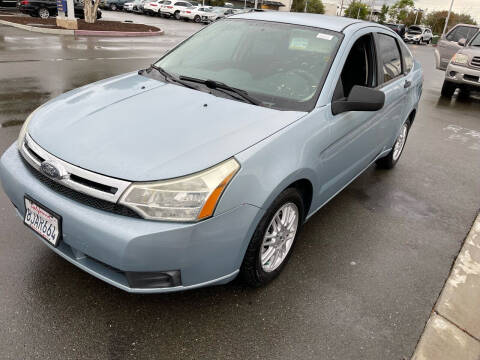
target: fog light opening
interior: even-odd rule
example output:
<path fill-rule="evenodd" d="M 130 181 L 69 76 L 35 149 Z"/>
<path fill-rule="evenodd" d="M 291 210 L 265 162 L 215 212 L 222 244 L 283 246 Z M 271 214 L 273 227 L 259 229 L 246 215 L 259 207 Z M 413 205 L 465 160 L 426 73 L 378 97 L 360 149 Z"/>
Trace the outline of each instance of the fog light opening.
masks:
<path fill-rule="evenodd" d="M 127 278 L 129 284 L 131 288 L 164 288 L 180 286 L 181 284 L 181 274 L 180 270 L 172 270 L 174 271 L 152 272 L 126 272 L 125 274 Z"/>

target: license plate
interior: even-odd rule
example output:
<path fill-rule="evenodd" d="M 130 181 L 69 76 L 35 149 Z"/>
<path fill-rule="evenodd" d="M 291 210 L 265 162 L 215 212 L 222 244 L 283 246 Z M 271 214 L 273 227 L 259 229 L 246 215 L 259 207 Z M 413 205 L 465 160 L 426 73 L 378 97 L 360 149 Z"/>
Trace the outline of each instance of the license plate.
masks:
<path fill-rule="evenodd" d="M 54 246 L 57 246 L 61 237 L 61 217 L 36 202 L 29 197 L 25 197 L 25 212 L 24 223 L 42 237 Z"/>

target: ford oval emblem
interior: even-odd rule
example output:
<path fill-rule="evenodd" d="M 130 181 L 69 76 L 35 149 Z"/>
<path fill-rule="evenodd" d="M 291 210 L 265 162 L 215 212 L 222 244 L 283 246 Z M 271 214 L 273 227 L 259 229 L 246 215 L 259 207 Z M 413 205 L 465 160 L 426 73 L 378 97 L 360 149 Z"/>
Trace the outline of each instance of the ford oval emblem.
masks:
<path fill-rule="evenodd" d="M 59 180 L 66 176 L 66 172 L 61 165 L 55 163 L 47 160 L 47 161 L 42 162 L 40 168 L 43 173 L 50 178 Z"/>

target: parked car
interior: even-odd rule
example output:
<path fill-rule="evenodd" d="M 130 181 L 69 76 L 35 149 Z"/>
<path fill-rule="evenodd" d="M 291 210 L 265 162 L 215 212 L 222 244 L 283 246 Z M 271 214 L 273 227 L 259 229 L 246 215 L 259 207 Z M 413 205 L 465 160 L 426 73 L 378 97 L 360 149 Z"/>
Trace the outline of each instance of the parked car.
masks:
<path fill-rule="evenodd" d="M 475 25 L 463 24 L 459 24 L 454 27 L 443 37 L 439 40 L 435 49 L 435 55 L 436 67 L 437 69 L 445 71 L 450 62 L 452 58 L 462 47 L 459 43 L 460 40 L 464 39 L 467 44 L 479 31 L 480 27 Z"/>
<path fill-rule="evenodd" d="M 476 36 L 467 44 L 465 39 L 461 38 L 458 45 L 462 47 L 452 58 L 447 67 L 445 74 L 445 78 L 441 93 L 443 97 L 451 98 L 458 87 L 463 92 L 476 91 L 480 91 L 480 32 L 477 32 Z"/>
<path fill-rule="evenodd" d="M 430 29 L 423 26 L 412 25 L 408 29 L 406 33 L 404 38 L 405 42 L 409 42 L 419 44 L 423 43 L 430 44 L 432 40 L 433 36 L 432 32 Z"/>
<path fill-rule="evenodd" d="M 16 7 L 17 1 L 18 0 L 0 0 L 0 7 Z"/>
<path fill-rule="evenodd" d="M 224 18 L 227 16 L 233 15 L 234 14 L 234 10 L 230 8 L 220 7 L 213 7 L 213 11 L 217 16 L 215 20 L 219 20 Z"/>
<path fill-rule="evenodd" d="M 22 220 L 50 249 L 87 272 L 123 290 L 140 293 L 176 291 L 229 282 L 239 274 L 246 283 L 256 286 L 265 285 L 276 277 L 285 266 L 304 223 L 324 205 L 372 164 L 389 169 L 398 163 L 414 120 L 422 88 L 422 69 L 399 36 L 386 27 L 349 18 L 286 12 L 267 12 L 235 15 L 206 27 L 173 49 L 147 69 L 114 77 L 68 92 L 36 109 L 25 121 L 16 143 L 9 147 L 0 159 L 0 181 Z"/>
<path fill-rule="evenodd" d="M 397 24 L 388 23 L 384 25 L 395 31 L 402 39 L 404 39 L 406 31 L 406 26 L 403 24 Z"/>
<path fill-rule="evenodd" d="M 57 16 L 57 0 L 21 0 L 17 2 L 17 7 L 20 12 L 27 14 L 33 17 L 39 17 L 45 19 Z M 77 0 L 74 4 L 74 11 L 75 17 L 82 19 L 84 18 L 84 12 L 83 5 Z M 101 10 L 97 9 L 97 19 L 100 19 L 102 16 Z"/>
<path fill-rule="evenodd" d="M 134 3 L 132 2 L 125 2 L 123 6 L 123 10 L 127 12 L 131 12 L 133 11 Z"/>
<path fill-rule="evenodd" d="M 218 16 L 211 7 L 189 7 L 181 10 L 180 17 L 185 20 L 191 20 L 197 23 L 203 22 L 205 23 L 212 22 L 216 20 Z"/>
<path fill-rule="evenodd" d="M 175 1 L 167 0 L 161 5 L 160 10 L 161 16 L 168 17 L 173 17 L 178 20 L 180 20 L 180 15 L 181 11 L 193 5 L 188 2 L 184 1 Z"/>
<path fill-rule="evenodd" d="M 148 15 L 160 15 L 160 8 L 161 6 L 164 2 L 164 0 L 156 0 L 154 1 L 149 1 L 144 4 L 144 8 L 143 12 Z"/>
<path fill-rule="evenodd" d="M 123 10 L 124 4 L 130 0 L 101 0 L 99 4 L 99 7 L 102 9 L 108 9 L 114 11 L 119 10 Z"/>

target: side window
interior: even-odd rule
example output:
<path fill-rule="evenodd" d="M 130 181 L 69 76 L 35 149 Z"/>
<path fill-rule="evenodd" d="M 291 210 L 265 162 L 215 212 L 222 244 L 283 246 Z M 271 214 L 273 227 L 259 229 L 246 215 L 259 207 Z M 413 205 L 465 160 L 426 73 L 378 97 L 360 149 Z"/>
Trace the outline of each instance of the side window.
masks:
<path fill-rule="evenodd" d="M 463 38 L 467 40 L 471 39 L 474 34 L 476 33 L 477 29 L 472 27 L 462 26 L 458 26 L 453 29 L 447 34 L 446 39 L 449 41 L 457 42 L 461 39 Z"/>
<path fill-rule="evenodd" d="M 373 88 L 377 86 L 377 63 L 372 33 L 363 36 L 357 40 L 350 51 L 345 63 L 339 79 L 335 89 L 332 101 L 338 100 L 348 97 L 353 87 L 356 85 Z"/>
<path fill-rule="evenodd" d="M 401 48 L 404 61 L 405 69 L 404 73 L 409 73 L 412 69 L 414 64 L 414 60 L 412 55 L 410 51 L 407 46 L 403 43 L 401 43 Z"/>
<path fill-rule="evenodd" d="M 397 42 L 394 38 L 388 35 L 378 33 L 378 43 L 379 55 L 383 69 L 383 82 L 387 82 L 392 80 L 402 75 L 402 66 L 400 50 L 399 50 Z"/>

